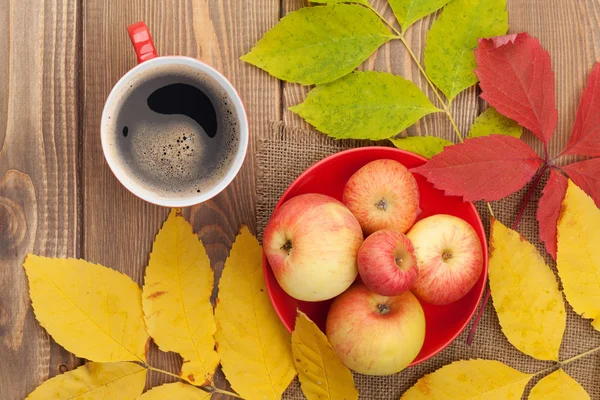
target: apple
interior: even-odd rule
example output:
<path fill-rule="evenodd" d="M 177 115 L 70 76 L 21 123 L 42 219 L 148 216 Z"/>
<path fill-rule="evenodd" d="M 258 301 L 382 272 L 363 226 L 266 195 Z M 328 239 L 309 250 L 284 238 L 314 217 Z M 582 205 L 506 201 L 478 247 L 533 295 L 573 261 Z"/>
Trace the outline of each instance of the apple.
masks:
<path fill-rule="evenodd" d="M 308 301 L 321 301 L 333 298 L 346 290 L 354 281 L 358 275 L 356 256 L 359 248 L 363 241 L 363 234 L 357 219 L 342 203 L 331 197 L 319 194 L 303 194 L 290 199 L 274 212 L 264 231 L 263 246 L 265 253 L 279 284 L 287 294 L 299 300 Z"/>
<path fill-rule="evenodd" d="M 367 235 L 382 229 L 392 229 L 404 233 L 415 223 L 419 210 L 419 193 L 416 180 L 406 167 L 394 160 L 383 159 L 370 162 L 353 174 L 345 186 L 343 193 L 343 202 L 354 214 Z"/>
<path fill-rule="evenodd" d="M 397 231 L 389 230 L 380 230 L 367 237 L 359 249 L 357 259 L 359 275 L 369 290 L 385 296 L 396 296 L 410 289 L 416 281 L 418 274 L 418 267 L 413 245 L 406 235 Z"/>
<path fill-rule="evenodd" d="M 426 218 L 416 223 L 407 234 L 413 244 L 418 261 L 419 275 L 412 290 L 419 298 L 428 303 L 436 305 L 442 305 L 451 303 L 465 296 L 471 289 L 481 275 L 483 264 L 483 254 L 480 240 L 477 234 L 470 224 L 457 217 L 444 214 L 438 214 Z"/>
<path fill-rule="evenodd" d="M 399 296 L 387 297 L 369 291 L 365 285 L 357 283 L 333 301 L 328 314 L 326 324 L 326 334 L 331 345 L 344 365 L 359 373 L 369 375 L 387 375 L 396 373 L 407 367 L 415 358 L 421 350 L 425 337 L 425 318 L 423 310 L 417 298 L 410 292 L 405 292 Z"/>

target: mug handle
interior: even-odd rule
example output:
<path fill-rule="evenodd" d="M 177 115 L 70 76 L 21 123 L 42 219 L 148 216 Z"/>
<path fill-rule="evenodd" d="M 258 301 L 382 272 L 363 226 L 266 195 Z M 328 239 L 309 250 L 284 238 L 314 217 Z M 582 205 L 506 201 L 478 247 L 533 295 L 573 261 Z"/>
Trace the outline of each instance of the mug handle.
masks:
<path fill-rule="evenodd" d="M 130 39 L 134 47 L 137 57 L 139 63 L 158 57 L 149 29 L 143 21 L 141 21 L 127 27 Z"/>

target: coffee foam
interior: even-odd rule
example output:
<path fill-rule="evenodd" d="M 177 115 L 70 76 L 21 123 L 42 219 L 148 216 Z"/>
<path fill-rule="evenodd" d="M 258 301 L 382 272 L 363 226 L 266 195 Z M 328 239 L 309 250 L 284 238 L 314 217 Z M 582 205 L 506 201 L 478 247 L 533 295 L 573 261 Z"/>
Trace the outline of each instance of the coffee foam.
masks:
<path fill-rule="evenodd" d="M 131 84 L 121 90 L 107 119 L 106 132 L 111 132 L 107 139 L 108 147 L 126 174 L 139 185 L 159 196 L 166 198 L 186 198 L 211 189 L 219 183 L 231 168 L 239 147 L 239 123 L 234 106 L 224 91 L 213 78 L 186 65 L 162 65 L 147 71 L 132 79 Z M 158 88 L 175 82 L 191 84 L 199 88 L 208 95 L 217 112 L 218 128 L 216 138 L 209 138 L 200 125 L 187 116 L 181 115 L 161 115 L 150 110 L 146 102 L 149 95 Z M 127 127 L 127 136 L 123 134 L 123 128 Z"/>

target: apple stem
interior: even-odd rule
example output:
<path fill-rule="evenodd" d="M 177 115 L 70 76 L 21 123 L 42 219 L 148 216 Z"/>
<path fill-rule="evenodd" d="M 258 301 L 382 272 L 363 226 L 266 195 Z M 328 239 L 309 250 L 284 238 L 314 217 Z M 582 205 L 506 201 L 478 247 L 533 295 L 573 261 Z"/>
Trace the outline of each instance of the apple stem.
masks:
<path fill-rule="evenodd" d="M 378 310 L 381 315 L 385 315 L 385 314 L 389 313 L 390 310 L 388 305 L 384 304 L 378 304 Z"/>
<path fill-rule="evenodd" d="M 382 198 L 381 200 L 376 203 L 375 202 L 375 207 L 379 209 L 380 210 L 386 211 L 388 205 L 386 200 L 384 199 L 386 198 Z"/>
<path fill-rule="evenodd" d="M 288 238 L 286 241 L 281 248 L 281 249 L 289 254 L 289 253 L 292 248 L 292 243 Z"/>
<path fill-rule="evenodd" d="M 442 256 L 443 261 L 445 261 L 445 262 L 451 259 L 452 257 L 452 252 L 449 250 L 447 249 L 443 251 Z"/>

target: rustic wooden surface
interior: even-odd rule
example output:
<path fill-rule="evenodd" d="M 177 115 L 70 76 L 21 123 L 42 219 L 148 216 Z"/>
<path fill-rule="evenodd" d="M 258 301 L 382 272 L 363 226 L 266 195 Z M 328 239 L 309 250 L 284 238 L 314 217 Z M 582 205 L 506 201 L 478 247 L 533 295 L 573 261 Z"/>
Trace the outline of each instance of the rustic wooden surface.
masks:
<path fill-rule="evenodd" d="M 78 70 L 81 56 L 78 37 L 80 4 L 73 0 L 60 0 L 43 3 L 36 0 L 0 0 L 0 160 L 0 398 L 21 400 L 34 388 L 49 377 L 78 365 L 79 360 L 58 347 L 34 319 L 28 296 L 27 284 L 22 264 L 25 254 L 30 252 L 57 257 L 75 257 L 81 255 L 81 175 L 77 169 L 79 140 Z"/>
<path fill-rule="evenodd" d="M 35 322 L 28 298 L 26 280 L 21 266 L 25 253 L 32 252 L 46 256 L 81 257 L 124 271 L 140 284 L 153 238 L 166 216 L 167 210 L 141 202 L 123 188 L 108 170 L 100 148 L 99 123 L 104 101 L 115 82 L 136 63 L 125 29 L 128 24 L 144 19 L 152 31 L 159 55 L 177 54 L 196 57 L 220 69 L 236 86 L 247 108 L 252 138 L 248 157 L 240 175 L 229 188 L 216 199 L 184 211 L 208 249 L 217 277 L 240 225 L 247 224 L 254 230 L 254 161 L 252 157 L 257 139 L 269 121 L 279 119 L 299 125 L 304 123 L 286 108 L 301 101 L 308 89 L 280 82 L 238 60 L 284 14 L 305 5 L 306 0 L 44 0 L 0 0 L 0 195 L 0 399 L 21 400 L 44 380 L 83 362 L 57 346 Z M 557 155 L 574 121 L 576 106 L 588 73 L 595 61 L 600 60 L 600 3 L 596 0 L 508 0 L 511 32 L 527 31 L 538 38 L 551 54 L 556 75 L 559 124 L 550 152 Z M 427 87 L 399 41 L 386 45 L 361 68 L 391 71 L 412 80 L 423 88 Z M 473 87 L 454 101 L 452 110 L 462 132 L 466 132 L 482 106 Z M 451 127 L 443 115 L 427 116 L 408 132 L 412 134 L 448 132 Z M 431 16 L 415 24 L 406 35 L 411 46 L 421 56 Z M 163 354 L 153 347 L 150 363 L 176 372 L 181 361 L 175 354 Z M 384 0 L 372 0 L 378 11 L 391 21 L 392 15 Z M 164 376 L 152 374 L 148 386 L 168 381 Z M 221 375 L 217 384 L 227 387 Z"/>

